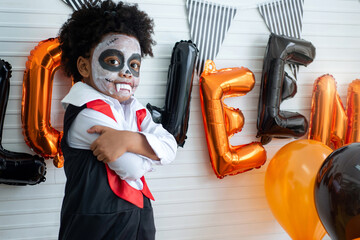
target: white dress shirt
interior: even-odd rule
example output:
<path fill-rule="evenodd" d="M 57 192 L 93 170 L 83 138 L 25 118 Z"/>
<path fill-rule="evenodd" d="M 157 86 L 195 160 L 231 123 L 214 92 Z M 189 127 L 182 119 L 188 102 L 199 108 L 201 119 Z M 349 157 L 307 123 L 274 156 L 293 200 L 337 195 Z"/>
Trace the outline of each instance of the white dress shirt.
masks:
<path fill-rule="evenodd" d="M 115 99 L 101 93 L 85 83 L 76 82 L 62 101 L 65 110 L 69 104 L 79 107 L 93 100 L 102 100 L 109 105 L 116 120 L 98 111 L 88 108 L 83 109 L 77 116 L 71 125 L 66 139 L 69 146 L 73 148 L 84 149 L 89 149 L 93 141 L 97 139 L 98 134 L 90 134 L 86 131 L 94 125 L 100 125 L 110 127 L 117 130 L 125 130 L 138 132 L 144 135 L 154 152 L 160 160 L 153 160 L 144 156 L 128 152 L 124 154 L 115 161 L 107 164 L 109 167 L 116 172 L 119 177 L 129 183 L 129 185 L 139 190 L 143 189 L 143 184 L 140 178 L 147 172 L 152 171 L 152 164 L 167 164 L 173 161 L 175 157 L 177 148 L 177 144 L 173 136 L 159 124 L 153 122 L 150 113 L 146 110 L 146 115 L 141 125 L 141 132 L 138 131 L 136 111 L 142 109 L 146 109 L 143 105 L 139 103 L 137 99 L 133 97 L 121 104 Z"/>

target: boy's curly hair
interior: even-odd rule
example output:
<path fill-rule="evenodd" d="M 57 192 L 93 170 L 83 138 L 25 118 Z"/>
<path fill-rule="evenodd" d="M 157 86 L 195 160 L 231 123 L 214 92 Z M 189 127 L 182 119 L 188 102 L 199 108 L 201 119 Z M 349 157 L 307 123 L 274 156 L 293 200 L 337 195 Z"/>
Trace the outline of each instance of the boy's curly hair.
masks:
<path fill-rule="evenodd" d="M 74 12 L 70 18 L 64 24 L 60 29 L 59 36 L 60 47 L 62 51 L 61 63 L 64 67 L 64 70 L 67 75 L 73 77 L 74 82 L 81 81 L 82 77 L 78 71 L 77 66 L 77 59 L 81 56 L 86 58 L 90 57 L 90 50 L 100 42 L 103 36 L 109 33 L 117 33 L 124 34 L 135 37 L 139 41 L 141 49 L 142 56 L 147 55 L 153 56 L 152 47 L 155 43 L 152 38 L 154 23 L 145 12 L 139 10 L 137 4 L 131 5 L 120 2 L 116 4 L 110 0 L 107 0 L 96 6 L 92 6 L 88 4 L 81 9 Z"/>

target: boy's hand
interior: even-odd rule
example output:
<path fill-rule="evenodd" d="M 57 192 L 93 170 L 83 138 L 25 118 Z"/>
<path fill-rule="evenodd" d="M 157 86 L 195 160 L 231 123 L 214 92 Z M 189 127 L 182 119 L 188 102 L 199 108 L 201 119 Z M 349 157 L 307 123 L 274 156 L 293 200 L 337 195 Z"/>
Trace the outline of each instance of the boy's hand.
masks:
<path fill-rule="evenodd" d="M 110 128 L 103 126 L 97 125 L 88 129 L 88 133 L 96 133 L 101 135 L 91 144 L 90 148 L 99 161 L 106 163 L 115 161 L 115 160 L 126 152 L 127 152 L 127 145 L 128 141 L 124 140 L 125 139 L 126 131 L 121 131 Z"/>
<path fill-rule="evenodd" d="M 118 157 L 122 156 L 126 152 L 130 152 L 141 155 L 145 156 L 154 160 L 159 160 L 159 159 L 147 141 L 144 135 L 136 132 L 128 131 L 124 131 L 118 130 L 103 126 L 97 125 L 88 129 L 88 133 L 96 133 L 101 135 L 91 144 L 90 148 L 99 161 L 106 163 L 115 161 Z"/>

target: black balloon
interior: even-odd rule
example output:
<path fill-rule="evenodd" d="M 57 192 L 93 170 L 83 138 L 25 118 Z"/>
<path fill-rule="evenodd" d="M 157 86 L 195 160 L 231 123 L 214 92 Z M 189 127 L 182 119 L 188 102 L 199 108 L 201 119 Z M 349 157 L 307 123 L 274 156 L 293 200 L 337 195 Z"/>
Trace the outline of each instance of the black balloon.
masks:
<path fill-rule="evenodd" d="M 316 208 L 320 219 L 322 223 L 332 240 L 349 240 L 357 238 L 360 238 L 360 143 L 353 143 L 336 150 L 327 157 L 318 172 L 316 179 L 314 191 L 314 196 Z"/>
<path fill-rule="evenodd" d="M 190 105 L 191 93 L 193 82 L 193 75 L 195 62 L 198 51 L 195 45 L 190 41 L 180 41 L 175 44 L 172 52 L 171 63 L 169 67 L 168 73 L 167 90 L 166 94 L 165 105 L 163 108 L 159 108 L 148 103 L 147 107 L 151 114 L 154 121 L 162 124 L 164 128 L 170 132 L 176 139 L 178 146 L 184 147 L 183 146 L 185 142 L 188 125 L 190 110 L 189 111 Z"/>
<path fill-rule="evenodd" d="M 0 59 L 0 128 L 0 183 L 12 185 L 33 185 L 45 181 L 46 167 L 44 159 L 36 155 L 31 155 L 26 153 L 22 153 L 12 152 L 7 150 L 3 148 L 2 143 L 2 136 L 5 116 L 6 110 L 9 94 L 10 85 L 11 69 L 11 65 L 7 62 Z"/>
<path fill-rule="evenodd" d="M 260 92 L 258 109 L 257 128 L 258 130 L 257 137 L 261 137 L 261 144 L 267 144 L 274 137 L 282 138 L 291 137 L 301 137 L 307 132 L 308 126 L 306 118 L 299 113 L 280 110 L 280 103 L 286 99 L 291 98 L 296 94 L 297 90 L 296 81 L 289 76 L 285 71 L 285 64 L 302 65 L 306 66 L 312 62 L 315 56 L 315 48 L 311 43 L 304 40 L 277 35 L 272 33 L 270 36 L 264 58 Z"/>

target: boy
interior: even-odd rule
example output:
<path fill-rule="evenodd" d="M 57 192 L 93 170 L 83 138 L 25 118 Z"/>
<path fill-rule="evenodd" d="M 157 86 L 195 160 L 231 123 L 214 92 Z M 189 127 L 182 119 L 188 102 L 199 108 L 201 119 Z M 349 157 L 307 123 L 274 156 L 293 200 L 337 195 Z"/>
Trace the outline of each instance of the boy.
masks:
<path fill-rule="evenodd" d="M 135 6 L 127 5 L 121 2 L 116 4 L 111 1 L 105 1 L 99 6 L 85 8 L 73 13 L 72 17 L 63 25 L 59 35 L 62 52 L 62 64 L 67 74 L 73 77 L 75 83 L 68 94 L 62 101 L 66 109 L 64 124 L 64 134 L 61 145 L 65 160 L 64 169 L 67 179 L 61 214 L 60 239 L 155 239 L 155 230 L 152 209 L 149 199 L 153 199 L 143 175 L 151 169 L 151 163 L 162 164 L 171 162 L 175 157 L 177 145 L 175 139 L 160 125 L 153 122 L 149 113 L 132 95 L 139 84 L 141 57 L 145 55 L 153 56 L 151 47 L 154 43 L 151 37 L 154 25 L 147 15 Z"/>

